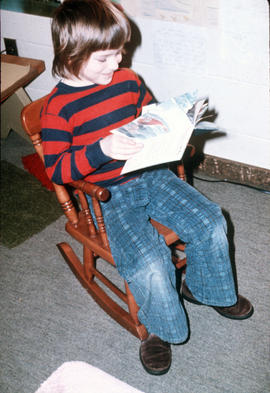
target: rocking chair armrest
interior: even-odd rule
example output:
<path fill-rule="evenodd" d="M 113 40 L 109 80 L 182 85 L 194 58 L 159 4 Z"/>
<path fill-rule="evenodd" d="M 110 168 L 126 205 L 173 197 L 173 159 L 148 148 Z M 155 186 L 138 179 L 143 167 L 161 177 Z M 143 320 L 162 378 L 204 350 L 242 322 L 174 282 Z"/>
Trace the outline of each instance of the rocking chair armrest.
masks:
<path fill-rule="evenodd" d="M 107 189 L 97 185 L 96 184 L 87 182 L 83 180 L 79 180 L 68 183 L 68 184 L 73 187 L 80 190 L 85 193 L 101 201 L 105 202 L 110 197 L 110 193 Z"/>

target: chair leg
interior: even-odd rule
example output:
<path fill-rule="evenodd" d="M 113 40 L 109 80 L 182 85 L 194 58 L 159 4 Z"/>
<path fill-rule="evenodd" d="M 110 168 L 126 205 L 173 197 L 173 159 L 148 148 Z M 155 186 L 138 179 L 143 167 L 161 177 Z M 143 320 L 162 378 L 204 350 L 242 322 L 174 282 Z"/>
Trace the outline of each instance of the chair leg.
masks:
<path fill-rule="evenodd" d="M 182 269 L 184 273 L 186 266 L 186 256 L 179 256 L 175 254 L 172 258 L 174 264 L 177 269 Z M 179 251 L 183 253 L 185 249 L 185 244 L 181 243 L 179 243 L 174 246 L 174 249 Z"/>
<path fill-rule="evenodd" d="M 139 308 L 129 287 L 126 281 L 125 282 L 125 286 L 127 297 L 127 302 L 130 314 L 133 319 L 138 332 L 139 337 L 142 341 L 148 337 L 148 333 L 147 330 L 143 324 L 141 324 L 138 318 L 138 314 Z"/>
<path fill-rule="evenodd" d="M 94 279 L 96 277 L 99 279 L 123 301 L 129 305 L 129 299 L 131 299 L 132 295 L 130 291 L 126 295 L 119 290 L 116 286 L 107 279 L 96 269 L 91 269 L 91 263 L 93 267 L 94 262 L 88 254 L 88 252 L 85 252 L 87 263 L 89 266 L 85 268 L 78 258 L 69 244 L 63 242 L 56 245 L 63 257 L 75 275 L 82 285 L 98 304 L 106 312 L 117 322 L 123 327 L 133 334 L 133 335 L 141 340 L 145 339 L 148 335 L 146 328 L 138 320 L 134 315 L 135 311 L 135 306 L 132 310 L 132 314 L 128 312 L 111 298 L 107 294 L 97 283 Z"/>

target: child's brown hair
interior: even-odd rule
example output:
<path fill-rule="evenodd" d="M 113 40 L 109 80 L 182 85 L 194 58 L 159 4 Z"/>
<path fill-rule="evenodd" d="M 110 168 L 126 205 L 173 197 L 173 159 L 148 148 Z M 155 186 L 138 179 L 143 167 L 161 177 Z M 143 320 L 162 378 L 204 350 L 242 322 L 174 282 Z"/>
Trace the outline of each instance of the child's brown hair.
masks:
<path fill-rule="evenodd" d="M 53 18 L 51 29 L 54 51 L 54 57 L 52 71 L 53 75 L 57 75 L 61 77 L 67 77 L 71 75 L 78 77 L 82 64 L 89 58 L 92 53 L 99 50 L 114 49 L 121 48 L 130 38 L 130 25 L 128 19 L 120 9 L 109 0 L 66 0 L 57 9 Z"/>

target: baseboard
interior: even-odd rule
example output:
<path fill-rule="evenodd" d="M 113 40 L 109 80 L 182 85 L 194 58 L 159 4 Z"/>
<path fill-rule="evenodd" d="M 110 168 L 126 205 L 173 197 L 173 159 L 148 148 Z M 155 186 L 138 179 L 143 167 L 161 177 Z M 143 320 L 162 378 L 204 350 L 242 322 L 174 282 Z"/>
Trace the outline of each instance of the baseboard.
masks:
<path fill-rule="evenodd" d="M 198 171 L 217 178 L 221 179 L 225 178 L 231 181 L 234 181 L 243 184 L 251 185 L 256 187 L 270 191 L 270 170 L 254 166 L 217 157 L 205 154 L 203 159 L 198 167 Z"/>

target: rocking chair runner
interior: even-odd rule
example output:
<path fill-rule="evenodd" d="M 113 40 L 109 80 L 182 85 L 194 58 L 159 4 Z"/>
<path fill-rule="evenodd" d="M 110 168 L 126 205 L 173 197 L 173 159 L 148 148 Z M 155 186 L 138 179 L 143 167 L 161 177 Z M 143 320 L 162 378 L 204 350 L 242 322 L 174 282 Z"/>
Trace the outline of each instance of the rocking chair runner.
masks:
<path fill-rule="evenodd" d="M 138 307 L 126 281 L 125 284 L 125 293 L 114 284 L 111 280 L 98 270 L 97 265 L 97 259 L 100 258 L 99 264 L 105 261 L 114 266 L 115 264 L 110 249 L 103 220 L 100 202 L 106 202 L 110 195 L 109 190 L 82 180 L 78 180 L 68 184 L 77 192 L 80 203 L 80 211 L 78 212 L 75 207 L 65 186 L 53 183 L 58 200 L 62 207 L 67 218 L 66 231 L 83 246 L 83 264 L 79 259 L 69 244 L 64 242 L 56 244 L 61 253 L 73 272 L 97 303 L 114 319 L 121 325 L 137 337 L 143 340 L 147 337 L 148 333 L 144 325 L 139 322 L 137 315 Z M 40 133 L 41 129 L 40 118 L 41 109 L 46 98 L 46 96 L 28 104 L 23 109 L 21 115 L 22 124 L 24 129 L 30 138 L 39 157 L 44 161 L 41 137 Z M 173 246 L 180 251 L 184 251 L 184 245 L 173 231 L 157 222 L 151 219 L 152 225 L 163 235 L 168 246 Z M 90 212 L 85 193 L 91 196 L 97 224 L 98 227 L 95 226 L 93 218 Z M 182 259 L 174 255 L 172 258 L 177 268 L 182 268 L 186 262 L 185 258 Z M 179 177 L 185 179 L 184 167 L 181 163 L 177 168 Z M 119 304 L 108 295 L 108 291 L 104 291 L 104 286 L 114 293 L 119 300 Z M 129 312 L 121 305 L 121 301 L 127 304 Z M 103 287 L 99 286 L 102 281 Z"/>

